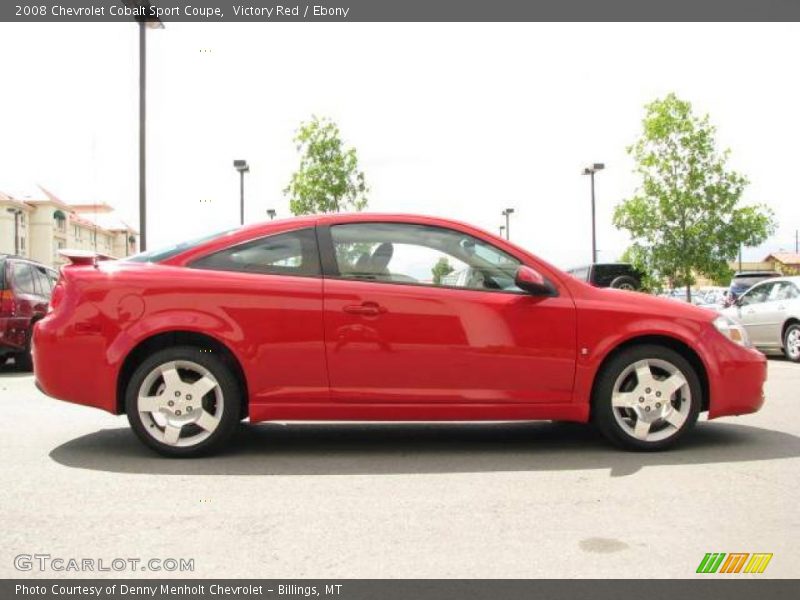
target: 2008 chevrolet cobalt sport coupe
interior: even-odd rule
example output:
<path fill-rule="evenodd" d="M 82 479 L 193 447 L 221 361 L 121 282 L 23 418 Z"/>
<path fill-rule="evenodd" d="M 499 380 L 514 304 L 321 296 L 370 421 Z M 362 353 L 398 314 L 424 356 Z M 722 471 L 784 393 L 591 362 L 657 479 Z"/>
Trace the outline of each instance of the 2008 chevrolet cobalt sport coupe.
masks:
<path fill-rule="evenodd" d="M 72 255 L 53 292 L 49 314 L 36 325 L 33 343 L 35 376 L 41 390 L 57 398 L 126 415 L 135 433 L 146 445 L 168 456 L 195 456 L 218 448 L 234 433 L 240 420 L 368 420 L 373 421 L 548 420 L 594 422 L 611 441 L 628 450 L 661 450 L 674 444 L 693 426 L 702 410 L 711 418 L 755 412 L 762 406 L 766 364 L 764 356 L 751 348 L 745 330 L 732 319 L 699 308 L 628 291 L 595 288 L 572 277 L 509 242 L 462 223 L 422 216 L 357 214 L 298 218 L 255 225 L 118 261 L 97 262 L 93 257 Z"/>

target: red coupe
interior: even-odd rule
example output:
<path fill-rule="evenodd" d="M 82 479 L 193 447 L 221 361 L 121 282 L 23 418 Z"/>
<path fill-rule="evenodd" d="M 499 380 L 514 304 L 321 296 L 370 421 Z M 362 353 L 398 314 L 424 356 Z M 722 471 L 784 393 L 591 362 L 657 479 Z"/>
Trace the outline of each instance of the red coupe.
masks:
<path fill-rule="evenodd" d="M 692 427 L 702 410 L 711 418 L 755 412 L 762 406 L 767 363 L 737 322 L 707 310 L 634 292 L 596 288 L 575 279 L 515 245 L 472 226 L 443 219 L 404 215 L 347 214 L 304 217 L 250 226 L 118 261 L 99 262 L 91 256 L 72 256 L 54 290 L 48 315 L 36 324 L 33 341 L 35 376 L 40 390 L 57 398 L 126 415 L 134 431 L 145 444 L 168 456 L 195 456 L 218 448 L 234 433 L 240 420 L 367 420 L 371 421 L 550 420 L 594 422 L 611 441 L 630 450 L 659 450 L 672 445 Z"/>

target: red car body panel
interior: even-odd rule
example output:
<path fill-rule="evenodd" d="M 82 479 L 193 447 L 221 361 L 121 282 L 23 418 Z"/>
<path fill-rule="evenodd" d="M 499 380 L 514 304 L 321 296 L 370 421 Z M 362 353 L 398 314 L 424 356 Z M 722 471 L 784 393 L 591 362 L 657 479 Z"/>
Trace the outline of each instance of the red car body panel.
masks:
<path fill-rule="evenodd" d="M 94 266 L 69 266 L 62 269 L 63 297 L 56 308 L 36 325 L 33 350 L 37 383 L 50 396 L 119 413 L 118 383 L 125 360 L 137 346 L 159 334 L 180 331 L 205 335 L 224 345 L 237 360 L 246 379 L 250 420 L 502 420 L 525 419 L 589 420 L 592 385 L 604 360 L 623 343 L 646 336 L 661 336 L 686 345 L 696 353 L 707 374 L 709 418 L 751 412 L 760 409 L 767 362 L 760 352 L 734 344 L 713 328 L 714 312 L 633 292 L 593 288 L 504 240 L 463 223 L 428 217 L 360 214 L 299 218 L 250 226 L 192 248 L 160 263 L 104 262 Z M 426 224 L 465 232 L 500 248 L 544 275 L 558 292 L 552 296 L 354 280 L 332 277 L 304 277 L 203 270 L 186 267 L 195 259 L 242 242 L 294 229 L 371 221 Z M 366 303 L 378 307 L 376 314 L 353 314 L 342 309 Z"/>

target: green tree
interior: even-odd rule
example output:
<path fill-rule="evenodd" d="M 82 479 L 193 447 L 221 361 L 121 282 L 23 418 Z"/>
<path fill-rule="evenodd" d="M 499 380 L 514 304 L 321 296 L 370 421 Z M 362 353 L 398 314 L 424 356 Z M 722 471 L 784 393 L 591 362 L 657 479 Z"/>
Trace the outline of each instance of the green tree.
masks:
<path fill-rule="evenodd" d="M 292 175 L 290 183 L 282 192 L 290 199 L 290 211 L 295 215 L 335 212 L 352 210 L 359 211 L 366 207 L 368 190 L 363 172 L 359 170 L 356 150 L 343 144 L 338 126 L 330 119 L 313 116 L 311 121 L 302 123 L 296 133 L 294 140 L 297 149 L 301 156 L 299 169 Z"/>
<path fill-rule="evenodd" d="M 636 172 L 641 176 L 641 185 L 633 197 L 623 201 L 616 207 L 613 220 L 616 227 L 627 230 L 633 239 L 632 255 L 655 279 L 667 279 L 675 285 L 686 287 L 686 295 L 689 300 L 695 273 L 719 280 L 731 276 L 727 262 L 736 256 L 740 246 L 757 246 L 775 231 L 773 212 L 765 205 L 739 206 L 743 191 L 748 182 L 744 176 L 726 167 L 730 151 L 717 152 L 715 138 L 716 129 L 710 123 L 707 115 L 701 118 L 694 115 L 690 104 L 671 94 L 647 105 L 641 138 L 627 150 L 637 162 Z"/>
<path fill-rule="evenodd" d="M 654 266 L 651 262 L 651 255 L 641 246 L 634 244 L 627 248 L 620 258 L 621 262 L 630 263 L 641 275 L 641 290 L 652 293 L 660 293 L 663 289 L 663 282 L 657 274 Z"/>
<path fill-rule="evenodd" d="M 441 285 L 443 278 L 454 271 L 454 267 L 451 266 L 447 258 L 443 256 L 439 258 L 439 259 L 431 270 L 433 277 L 433 285 Z"/>

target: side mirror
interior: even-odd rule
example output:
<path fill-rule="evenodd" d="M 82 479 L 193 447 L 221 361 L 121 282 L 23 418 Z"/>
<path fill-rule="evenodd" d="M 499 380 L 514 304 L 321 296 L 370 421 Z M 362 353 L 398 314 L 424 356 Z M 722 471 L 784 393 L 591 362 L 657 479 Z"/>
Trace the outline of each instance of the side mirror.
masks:
<path fill-rule="evenodd" d="M 536 269 L 523 265 L 517 269 L 515 276 L 515 285 L 519 288 L 533 295 L 546 296 L 552 296 L 557 294 L 556 288 L 540 273 Z"/>

